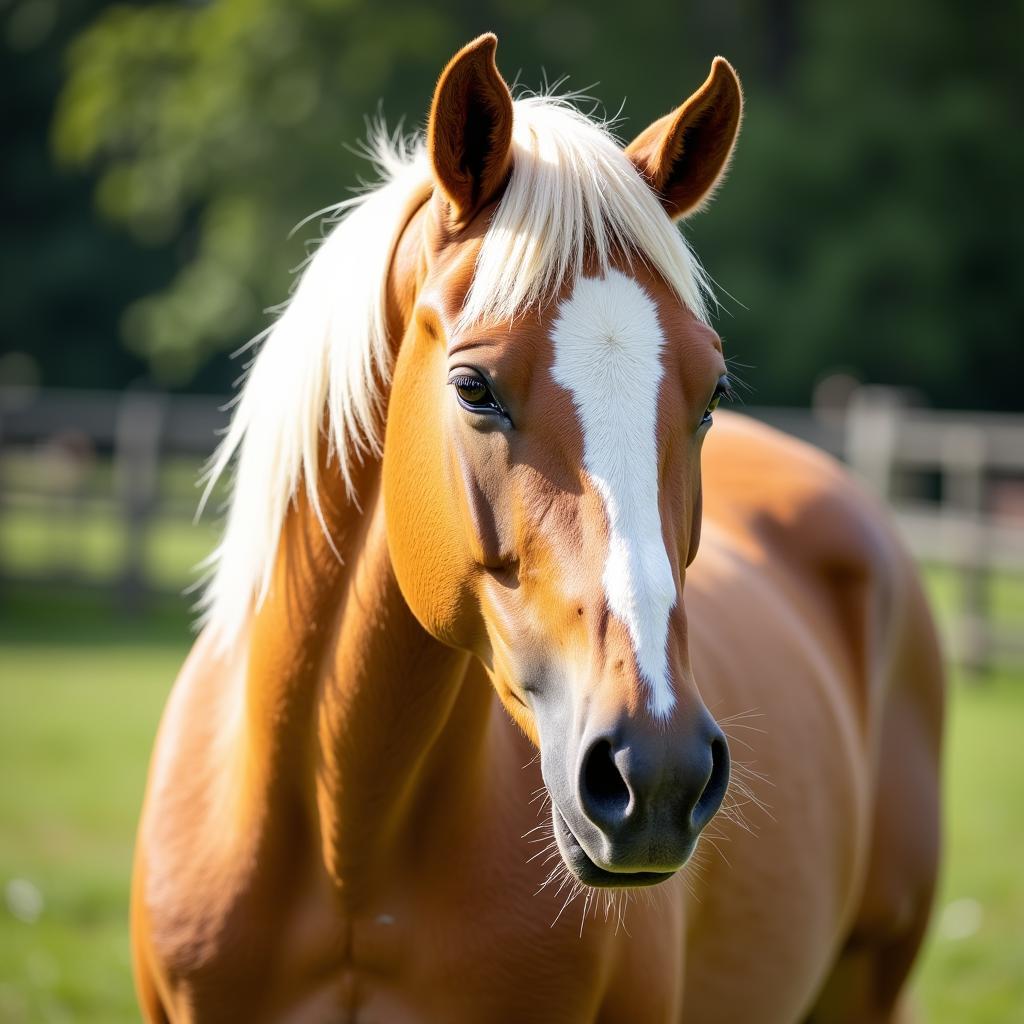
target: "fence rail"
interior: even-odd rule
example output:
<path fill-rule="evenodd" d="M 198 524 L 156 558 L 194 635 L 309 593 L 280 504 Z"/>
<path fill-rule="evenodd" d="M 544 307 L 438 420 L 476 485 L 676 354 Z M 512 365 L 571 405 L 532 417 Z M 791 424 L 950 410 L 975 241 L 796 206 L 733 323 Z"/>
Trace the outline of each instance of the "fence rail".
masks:
<path fill-rule="evenodd" d="M 996 662 L 1024 662 L 1024 623 L 995 621 L 990 608 L 993 580 L 1002 573 L 1024 573 L 1024 416 L 975 412 L 942 412 L 910 406 L 897 391 L 861 387 L 839 408 L 746 408 L 746 413 L 804 439 L 845 460 L 894 511 L 899 528 L 917 559 L 953 570 L 957 581 L 957 612 L 947 631 L 952 654 L 962 665 L 980 673 Z M 47 518 L 56 529 L 100 513 L 113 520 L 118 552 L 103 585 L 115 589 L 129 607 L 158 590 L 181 590 L 183 579 L 157 578 L 149 571 L 148 544 L 156 524 L 187 521 L 195 507 L 196 493 L 187 486 L 169 489 L 161 484 L 161 471 L 170 459 L 186 460 L 189 478 L 229 420 L 223 397 L 175 396 L 151 392 L 20 391 L 0 389 L 0 577 L 6 584 L 26 578 L 51 583 L 82 579 L 71 556 L 27 569 L 18 565 L 9 523 L 19 516 Z M 110 466 L 106 475 L 95 472 L 98 465 Z"/>

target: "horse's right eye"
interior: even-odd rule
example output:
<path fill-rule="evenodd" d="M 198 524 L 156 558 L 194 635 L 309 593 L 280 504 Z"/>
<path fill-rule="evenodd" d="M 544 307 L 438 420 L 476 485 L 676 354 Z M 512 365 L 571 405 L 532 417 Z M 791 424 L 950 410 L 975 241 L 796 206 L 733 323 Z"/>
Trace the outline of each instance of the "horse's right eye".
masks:
<path fill-rule="evenodd" d="M 472 378 L 460 378 L 453 383 L 459 398 L 467 404 L 476 406 L 487 403 L 490 396 L 487 386 L 480 380 Z"/>
<path fill-rule="evenodd" d="M 450 377 L 448 383 L 454 387 L 460 404 L 469 411 L 486 413 L 503 411 L 486 382 L 476 373 L 462 371 L 454 374 Z"/>

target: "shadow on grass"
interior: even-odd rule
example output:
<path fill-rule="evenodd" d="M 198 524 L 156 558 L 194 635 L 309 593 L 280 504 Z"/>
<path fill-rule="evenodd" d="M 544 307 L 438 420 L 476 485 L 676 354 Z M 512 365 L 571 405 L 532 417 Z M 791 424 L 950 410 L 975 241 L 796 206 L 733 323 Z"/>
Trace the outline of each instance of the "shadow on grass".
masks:
<path fill-rule="evenodd" d="M 129 608 L 116 595 L 104 590 L 69 587 L 28 587 L 19 585 L 16 589 L 0 591 L 0 646 L 11 648 L 44 645 L 52 648 L 88 646 L 96 648 L 143 645 L 172 646 L 187 650 L 194 637 L 191 600 L 185 596 L 148 598 L 137 607 Z"/>

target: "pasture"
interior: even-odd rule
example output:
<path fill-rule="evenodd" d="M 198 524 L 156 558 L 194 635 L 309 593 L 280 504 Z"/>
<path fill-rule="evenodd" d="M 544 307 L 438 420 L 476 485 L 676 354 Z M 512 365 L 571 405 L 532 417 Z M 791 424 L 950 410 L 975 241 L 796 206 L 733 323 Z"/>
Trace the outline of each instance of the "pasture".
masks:
<path fill-rule="evenodd" d="M 0 608 L 0 1022 L 113 1022 L 137 1020 L 130 974 L 127 919 L 128 883 L 134 829 L 150 745 L 163 700 L 189 641 L 189 627 L 179 602 L 135 620 L 117 619 L 91 599 L 47 596 L 6 598 Z M 1024 890 L 1019 881 L 1024 844 L 1024 751 L 1020 739 L 1024 716 L 1024 676 L 1003 673 L 980 686 L 956 685 L 951 709 L 946 779 L 948 844 L 943 884 L 926 957 L 917 974 L 917 994 L 932 1024 L 1000 1024 L 1018 1019 L 1024 1002 Z M 1024 587 L 1007 583 L 998 587 L 999 614 L 1024 621 Z M 933 590 L 941 603 L 948 596 L 949 580 L 932 577 Z"/>

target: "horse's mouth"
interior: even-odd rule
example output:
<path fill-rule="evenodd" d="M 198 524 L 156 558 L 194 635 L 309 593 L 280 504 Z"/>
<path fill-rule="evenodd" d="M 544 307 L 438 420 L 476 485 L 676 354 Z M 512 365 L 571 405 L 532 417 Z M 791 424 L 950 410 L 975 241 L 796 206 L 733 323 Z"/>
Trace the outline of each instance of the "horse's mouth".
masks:
<path fill-rule="evenodd" d="M 568 867 L 580 882 L 595 888 L 636 888 L 657 885 L 672 877 L 676 871 L 659 871 L 621 872 L 608 870 L 597 865 L 583 848 L 558 808 L 553 805 L 552 810 L 554 826 L 559 849 Z"/>

